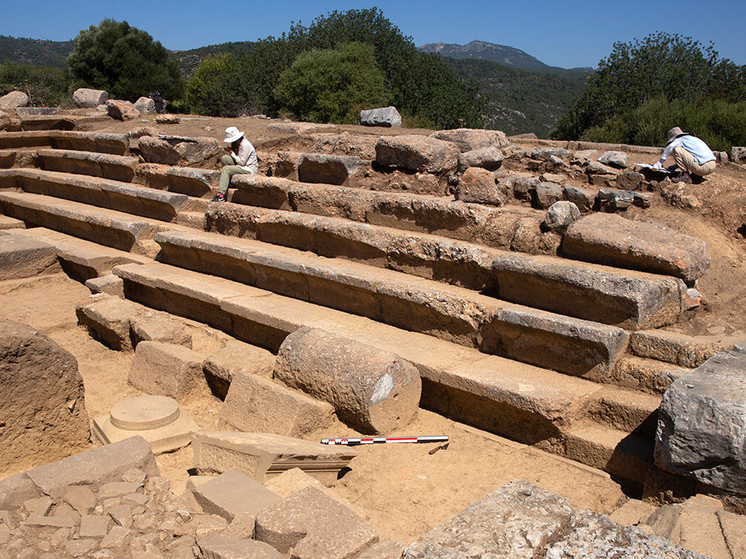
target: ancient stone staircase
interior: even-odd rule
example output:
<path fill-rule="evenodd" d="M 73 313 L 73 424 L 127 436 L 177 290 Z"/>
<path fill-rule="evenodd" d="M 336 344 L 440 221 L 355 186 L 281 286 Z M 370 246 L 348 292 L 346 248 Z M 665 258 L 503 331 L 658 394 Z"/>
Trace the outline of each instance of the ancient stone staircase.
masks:
<path fill-rule="evenodd" d="M 0 211 L 38 228 L 17 232 L 55 245 L 67 272 L 82 280 L 111 271 L 123 280 L 125 296 L 140 303 L 209 324 L 247 342 L 276 352 L 286 335 L 303 326 L 314 326 L 399 354 L 417 366 L 424 380 L 421 406 L 462 422 L 540 447 L 642 484 L 651 463 L 659 394 L 685 369 L 696 365 L 665 357 L 676 352 L 641 351 L 634 338 L 656 339 L 657 333 L 641 331 L 676 322 L 684 310 L 685 284 L 676 278 L 521 252 L 515 230 L 528 229 L 538 245 L 551 247 L 557 240 L 539 230 L 540 213 L 526 208 L 491 208 L 429 196 L 383 193 L 264 177 L 239 177 L 229 203 L 209 204 L 218 177 L 215 171 L 136 163 L 125 136 L 56 132 L 8 133 L 0 136 L 0 149 L 15 153 L 26 150 L 30 156 L 13 160 L 15 165 L 0 171 Z M 696 342 L 666 339 L 667 347 Z"/>

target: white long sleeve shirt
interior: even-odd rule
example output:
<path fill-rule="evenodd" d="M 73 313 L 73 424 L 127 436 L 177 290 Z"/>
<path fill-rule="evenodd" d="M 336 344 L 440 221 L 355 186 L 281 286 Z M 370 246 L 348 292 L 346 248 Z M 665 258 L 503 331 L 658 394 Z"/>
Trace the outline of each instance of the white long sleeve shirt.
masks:
<path fill-rule="evenodd" d="M 699 165 L 702 165 L 708 162 L 716 159 L 713 153 L 704 141 L 694 136 L 688 135 L 683 135 L 673 140 L 665 149 L 657 165 L 662 166 L 675 147 L 680 146 L 693 155 Z"/>
<path fill-rule="evenodd" d="M 240 142 L 238 149 L 238 153 L 231 152 L 231 155 L 236 164 L 249 173 L 258 173 L 258 161 L 255 149 L 245 136 L 243 137 Z"/>

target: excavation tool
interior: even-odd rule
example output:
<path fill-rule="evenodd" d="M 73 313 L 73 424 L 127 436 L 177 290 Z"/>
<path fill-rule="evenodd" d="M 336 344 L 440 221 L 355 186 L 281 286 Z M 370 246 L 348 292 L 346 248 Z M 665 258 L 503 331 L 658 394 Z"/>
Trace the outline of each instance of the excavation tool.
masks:
<path fill-rule="evenodd" d="M 333 445 L 346 445 L 350 446 L 368 444 L 397 443 L 447 443 L 450 437 L 445 436 L 424 436 L 402 437 L 381 437 L 359 438 L 328 438 L 320 440 L 322 444 Z"/>

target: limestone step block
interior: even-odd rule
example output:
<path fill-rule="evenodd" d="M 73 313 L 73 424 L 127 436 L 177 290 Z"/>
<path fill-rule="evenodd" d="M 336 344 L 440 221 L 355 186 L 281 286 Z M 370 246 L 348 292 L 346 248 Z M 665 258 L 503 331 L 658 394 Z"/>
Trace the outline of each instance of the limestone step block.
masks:
<path fill-rule="evenodd" d="M 25 229 L 25 225 L 23 221 L 12 218 L 4 215 L 0 215 L 0 230 L 7 231 L 12 231 Z"/>
<path fill-rule="evenodd" d="M 230 469 L 192 490 L 195 497 L 207 514 L 215 514 L 224 518 L 230 523 L 238 515 L 244 513 L 249 514 L 255 517 L 263 510 L 282 501 L 281 497 L 271 491 L 255 480 L 235 469 Z"/>
<path fill-rule="evenodd" d="M 595 402 L 589 405 L 588 415 L 598 422 L 652 441 L 654 440 L 661 399 L 660 395 L 651 395 L 614 386 L 608 385 L 601 388 L 594 396 Z"/>
<path fill-rule="evenodd" d="M 459 148 L 459 151 L 463 153 L 482 148 L 495 147 L 500 148 L 507 147 L 510 143 L 506 136 L 502 131 L 490 130 L 483 130 L 460 128 L 461 129 L 443 130 L 432 133 L 431 137 L 441 140 L 453 143 Z"/>
<path fill-rule="evenodd" d="M 141 341 L 152 341 L 182 346 L 191 350 L 193 346 L 192 334 L 183 321 L 166 313 L 145 309 L 130 318 L 130 334 L 133 346 L 137 346 Z"/>
<path fill-rule="evenodd" d="M 121 401 L 114 406 L 109 413 L 93 419 L 93 433 L 102 444 L 115 443 L 135 435 L 141 436 L 150 443 L 152 451 L 156 455 L 177 450 L 191 443 L 191 433 L 199 431 L 199 427 L 184 411 L 180 410 L 177 400 L 163 396 L 145 395 Z"/>
<path fill-rule="evenodd" d="M 135 175 L 135 171 L 138 164 L 138 159 L 134 157 L 104 154 L 94 152 L 78 151 L 59 149 L 39 149 L 38 156 L 40 167 L 45 170 L 99 177 L 127 182 L 131 182 Z"/>
<path fill-rule="evenodd" d="M 215 395 L 222 399 L 226 398 L 230 386 L 235 375 L 253 375 L 268 379 L 272 377 L 275 363 L 275 356 L 267 350 L 236 340 L 231 340 L 222 349 L 208 357 L 204 363 L 204 371 L 208 384 Z M 241 430 L 250 430 L 237 427 Z"/>
<path fill-rule="evenodd" d="M 108 295 L 95 295 L 79 302 L 76 311 L 78 323 L 87 328 L 92 335 L 110 348 L 120 351 L 132 351 L 133 347 L 130 330 L 131 320 L 140 310 L 139 306 L 131 301 Z"/>
<path fill-rule="evenodd" d="M 15 166 L 16 159 L 16 150 L 0 150 L 0 169 L 9 169 Z"/>
<path fill-rule="evenodd" d="M 431 530 L 407 547 L 401 558 L 406 559 L 432 558 L 437 559 L 452 557 L 455 550 L 464 550 L 467 555 L 482 555 L 490 557 L 519 558 L 534 558 L 542 548 L 551 542 L 574 512 L 565 499 L 524 481 L 513 481 L 472 504 L 457 515 Z"/>
<path fill-rule="evenodd" d="M 348 466 L 351 459 L 358 455 L 353 449 L 316 443 L 275 434 L 263 433 L 246 433 L 212 432 L 202 431 L 192 434 L 192 444 L 194 452 L 194 466 L 199 474 L 220 474 L 232 468 L 241 472 L 260 483 L 267 479 L 293 468 L 300 468 L 326 485 L 330 485 L 335 482 L 340 471 Z"/>
<path fill-rule="evenodd" d="M 371 162 L 352 156 L 306 153 L 301 156 L 297 167 L 298 177 L 301 182 L 340 185 L 344 184 L 356 176 L 364 173 L 371 168 Z"/>
<path fill-rule="evenodd" d="M 353 222 L 346 219 L 275 210 L 259 210 L 226 205 L 215 205 L 208 211 L 206 223 L 209 230 L 235 236 L 239 235 L 275 244 L 312 252 L 330 258 L 340 257 L 494 294 L 501 299 L 571 316 L 632 329 L 656 327 L 676 322 L 681 314 L 686 287 L 680 279 L 631 271 L 627 272 L 607 267 L 554 257 L 515 253 L 422 233 L 408 232 L 393 228 Z"/>
<path fill-rule="evenodd" d="M 234 374 L 219 416 L 218 428 L 248 432 L 265 432 L 300 438 L 331 425 L 334 414 L 334 407 L 330 404 L 310 397 L 298 390 L 293 390 L 278 382 L 250 374 L 238 372 Z"/>
<path fill-rule="evenodd" d="M 189 211 L 180 211 L 175 219 L 177 224 L 203 231 L 207 229 L 207 222 L 205 212 Z"/>
<path fill-rule="evenodd" d="M 589 399 L 600 388 L 598 384 L 481 352 L 426 335 L 407 331 L 361 317 L 277 295 L 229 281 L 159 264 L 141 266 L 128 265 L 115 268 L 115 274 L 123 278 L 127 295 L 146 305 L 214 325 L 219 323 L 236 338 L 277 351 L 287 335 L 304 326 L 320 328 L 399 355 L 417 366 L 423 380 L 422 406 L 456 420 L 525 442 L 533 443 L 544 438 L 556 437 L 561 426 L 578 418 Z"/>
<path fill-rule="evenodd" d="M 704 484 L 741 495 L 746 495 L 746 455 L 744 448 L 746 441 L 746 354 L 730 350 L 717 354 L 695 369 L 676 380 L 664 395 L 660 410 L 655 450 L 655 461 L 657 466 L 664 470 L 698 480 Z"/>
<path fill-rule="evenodd" d="M 0 149 L 5 150 L 14 150 L 22 148 L 51 147 L 53 136 L 58 132 L 44 131 L 33 131 L 29 132 L 13 131 L 5 131 L 0 137 Z"/>
<path fill-rule="evenodd" d="M 653 441 L 644 439 L 617 429 L 589 421 L 575 426 L 567 434 L 565 445 L 565 457 L 605 471 L 643 486 L 647 473 L 653 462 L 653 455 L 654 445 Z"/>
<path fill-rule="evenodd" d="M 129 152 L 129 140 L 127 134 L 121 134 L 93 132 L 65 131 L 49 132 L 50 140 L 50 147 L 55 149 L 64 150 L 74 150 L 86 152 L 94 152 L 121 156 L 126 156 Z"/>
<path fill-rule="evenodd" d="M 453 143 L 440 140 L 436 138 L 417 135 L 382 136 L 376 144 L 376 163 L 383 166 L 398 168 L 413 172 L 423 172 L 436 174 L 457 168 L 457 157 L 460 151 Z"/>
<path fill-rule="evenodd" d="M 2 431 L 0 433 L 0 471 L 15 471 L 62 458 L 86 448 L 90 437 L 83 382 L 75 357 L 49 338 L 28 325 L 8 320 L 0 320 L 0 385 Z"/>
<path fill-rule="evenodd" d="M 138 165 L 136 172 L 136 182 L 141 183 L 151 188 L 184 194 L 196 198 L 212 197 L 214 188 L 219 184 L 220 171 L 185 167 L 179 167 L 150 163 Z"/>
<path fill-rule="evenodd" d="M 567 257 L 621 267 L 634 269 L 678 277 L 691 284 L 704 275 L 709 267 L 710 259 L 705 242 L 681 233 L 660 224 L 632 221 L 613 214 L 594 213 L 572 224 L 564 236 L 561 250 Z"/>
<path fill-rule="evenodd" d="M 275 209 L 280 209 L 322 216 L 336 217 L 409 231 L 428 233 L 498 248 L 520 250 L 539 247 L 540 252 L 555 254 L 561 238 L 553 233 L 543 233 L 540 228 L 545 212 L 521 207 L 506 207 L 498 208 L 477 204 L 458 202 L 442 197 L 401 193 L 384 193 L 330 185 L 308 185 L 282 178 L 243 175 L 234 177 L 232 183 L 237 189 L 232 199 L 233 203 Z M 531 242 L 527 244 L 521 242 L 521 237 L 528 237 Z"/>
<path fill-rule="evenodd" d="M 289 386 L 302 390 L 314 397 L 329 402 L 340 419 L 365 434 L 388 434 L 407 425 L 417 412 L 421 393 L 421 379 L 418 370 L 410 363 L 395 354 L 314 328 L 301 328 L 288 336 L 283 343 L 278 354 L 274 376 Z"/>
<path fill-rule="evenodd" d="M 270 247 L 252 240 L 218 237 L 208 234 L 177 232 L 161 232 L 154 237 L 161 249 L 158 260 L 201 272 L 216 273 L 227 278 L 281 294 L 361 315 L 401 328 L 423 332 L 468 346 L 479 344 L 483 351 L 576 375 L 605 375 L 626 345 L 627 335 L 622 329 L 506 303 L 462 288 L 357 263 L 326 259 L 283 247 Z"/>
<path fill-rule="evenodd" d="M 666 362 L 625 354 L 618 360 L 608 378 L 608 382 L 630 389 L 652 394 L 663 394 L 677 378 L 689 371 L 690 369 L 679 367 Z"/>
<path fill-rule="evenodd" d="M 101 208 L 92 208 L 84 204 L 36 194 L 13 192 L 0 192 L 0 209 L 5 214 L 35 225 L 41 226 L 127 252 L 134 252 L 147 255 L 150 251 L 146 241 L 152 238 L 155 232 L 155 226 L 150 222 L 141 218 Z"/>
<path fill-rule="evenodd" d="M 142 437 L 134 436 L 117 443 L 107 445 L 55 462 L 28 471 L 24 474 L 44 493 L 57 501 L 63 498 L 70 486 L 87 486 L 95 491 L 105 483 L 120 481 L 127 471 L 136 468 L 150 475 L 158 476 L 158 467 L 149 444 Z"/>
<path fill-rule="evenodd" d="M 283 559 L 284 556 L 271 546 L 263 542 L 219 534 L 212 534 L 197 541 L 201 553 L 200 557 L 207 559 Z"/>
<path fill-rule="evenodd" d="M 71 117 L 58 115 L 25 115 L 21 117 L 21 129 L 24 131 L 46 131 L 51 130 L 72 131 L 76 126 L 75 117 Z"/>
<path fill-rule="evenodd" d="M 41 274 L 57 273 L 61 270 L 54 247 L 46 243 L 20 235 L 7 233 L 3 231 L 0 235 L 0 281 L 12 279 L 17 279 L 31 277 Z"/>
<path fill-rule="evenodd" d="M 289 555 L 298 559 L 340 559 L 348 557 L 355 557 L 378 541 L 378 535 L 370 524 L 339 503 L 313 487 L 308 487 L 281 502 L 262 511 L 256 518 L 256 539 L 271 545 L 285 556 Z"/>
<path fill-rule="evenodd" d="M 162 221 L 174 221 L 179 211 L 188 203 L 188 195 L 161 191 L 98 177 L 86 177 L 58 172 L 51 170 L 17 169 L 19 186 L 25 191 L 84 203 Z"/>
<path fill-rule="evenodd" d="M 674 332 L 669 332 L 662 330 L 648 330 L 632 333 L 630 337 L 630 349 L 632 353 L 640 357 L 653 359 L 691 369 L 700 366 L 709 359 L 722 351 L 729 349 L 736 340 L 714 336 L 710 337 L 694 337 Z"/>
<path fill-rule="evenodd" d="M 192 391 L 200 390 L 205 381 L 202 369 L 204 357 L 188 348 L 178 345 L 157 342 L 143 341 L 137 345 L 128 378 L 128 383 L 147 394 L 165 396 L 181 401 L 187 398 Z"/>
<path fill-rule="evenodd" d="M 13 233 L 48 244 L 54 247 L 60 264 L 67 275 L 83 283 L 90 279 L 110 275 L 114 266 L 127 263 L 142 263 L 151 262 L 149 258 L 139 255 L 107 247 L 94 242 L 81 239 L 43 227 L 34 227 L 34 228 L 15 231 Z"/>
<path fill-rule="evenodd" d="M 405 549 L 401 543 L 397 541 L 385 541 L 373 545 L 361 554 L 357 559 L 400 559 Z"/>

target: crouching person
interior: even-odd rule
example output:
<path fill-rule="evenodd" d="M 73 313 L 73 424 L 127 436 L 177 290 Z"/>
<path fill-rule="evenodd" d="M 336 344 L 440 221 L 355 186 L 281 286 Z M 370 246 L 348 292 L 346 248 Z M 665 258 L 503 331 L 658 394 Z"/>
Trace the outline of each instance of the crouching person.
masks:
<path fill-rule="evenodd" d="M 258 174 L 258 162 L 256 152 L 253 146 L 240 130 L 236 127 L 228 127 L 225 131 L 225 138 L 224 142 L 231 145 L 225 149 L 230 153 L 221 157 L 221 163 L 222 166 L 220 180 L 219 191 L 212 201 L 215 202 L 222 202 L 226 200 L 228 190 L 232 176 L 238 174 Z"/>
<path fill-rule="evenodd" d="M 703 177 L 712 173 L 716 167 L 716 157 L 703 140 L 684 132 L 679 127 L 675 127 L 668 132 L 668 141 L 665 149 L 659 160 L 653 167 L 660 169 L 670 154 L 672 157 L 681 173 L 673 178 L 673 182 L 684 182 L 698 184 L 704 181 Z"/>

